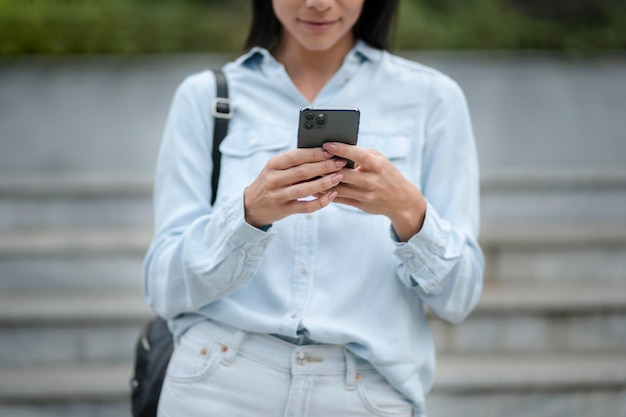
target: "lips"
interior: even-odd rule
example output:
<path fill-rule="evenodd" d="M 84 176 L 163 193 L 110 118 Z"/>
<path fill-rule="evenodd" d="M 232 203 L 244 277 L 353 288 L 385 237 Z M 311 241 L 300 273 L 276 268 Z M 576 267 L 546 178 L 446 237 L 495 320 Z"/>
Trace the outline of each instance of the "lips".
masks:
<path fill-rule="evenodd" d="M 299 22 L 303 24 L 306 28 L 314 32 L 324 32 L 329 30 L 337 24 L 340 20 L 315 20 L 299 19 Z"/>

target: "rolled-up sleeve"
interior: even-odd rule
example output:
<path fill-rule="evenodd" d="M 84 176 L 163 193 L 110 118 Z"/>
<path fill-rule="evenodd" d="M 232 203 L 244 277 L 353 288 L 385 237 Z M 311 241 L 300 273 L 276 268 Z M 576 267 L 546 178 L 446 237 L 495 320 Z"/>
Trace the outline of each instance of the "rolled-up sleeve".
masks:
<path fill-rule="evenodd" d="M 154 190 L 155 224 L 155 236 L 145 258 L 143 268 L 143 282 L 144 294 L 150 306 L 161 316 L 169 319 L 186 312 L 194 311 L 246 285 L 257 270 L 263 253 L 273 236 L 272 232 L 265 232 L 249 225 L 244 220 L 243 195 L 236 195 L 216 208 L 211 206 L 211 154 L 212 122 L 209 106 L 213 81 L 202 77 L 213 77 L 212 73 L 206 72 L 184 81 L 176 92 L 165 128 L 157 165 Z"/>
<path fill-rule="evenodd" d="M 484 257 L 477 242 L 479 227 L 479 174 L 476 150 L 467 102 L 459 86 L 445 75 L 433 79 L 431 94 L 432 109 L 427 120 L 420 188 L 428 203 L 423 228 L 406 243 L 397 242 L 396 255 L 399 261 L 397 271 L 398 278 L 408 287 L 413 288 L 415 292 L 437 315 L 451 322 L 460 322 L 471 312 L 480 297 L 484 270 Z"/>

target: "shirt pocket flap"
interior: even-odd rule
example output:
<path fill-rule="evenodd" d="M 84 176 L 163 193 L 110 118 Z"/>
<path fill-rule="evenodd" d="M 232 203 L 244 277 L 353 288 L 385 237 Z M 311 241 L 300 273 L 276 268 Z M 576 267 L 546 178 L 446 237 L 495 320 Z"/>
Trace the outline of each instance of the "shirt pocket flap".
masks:
<path fill-rule="evenodd" d="M 386 132 L 372 133 L 368 132 L 359 136 L 358 146 L 367 149 L 375 149 L 391 161 L 399 168 L 406 166 L 410 148 L 410 139 L 408 135 L 395 132 Z M 357 208 L 348 205 L 340 204 L 335 204 L 332 206 L 346 211 L 365 214 L 365 212 Z"/>
<path fill-rule="evenodd" d="M 404 134 L 390 134 L 389 132 L 379 133 L 380 134 L 370 133 L 359 136 L 359 145 L 364 148 L 377 150 L 390 160 L 405 158 L 408 156 L 410 147 L 410 140 L 408 136 Z"/>
<path fill-rule="evenodd" d="M 244 158 L 260 152 L 275 152 L 288 149 L 292 141 L 295 145 L 295 134 L 284 127 L 265 125 L 267 126 L 252 126 L 246 129 L 239 129 L 228 133 L 220 145 L 220 150 L 222 154 L 231 156 Z M 293 141 L 289 140 L 293 137 Z"/>

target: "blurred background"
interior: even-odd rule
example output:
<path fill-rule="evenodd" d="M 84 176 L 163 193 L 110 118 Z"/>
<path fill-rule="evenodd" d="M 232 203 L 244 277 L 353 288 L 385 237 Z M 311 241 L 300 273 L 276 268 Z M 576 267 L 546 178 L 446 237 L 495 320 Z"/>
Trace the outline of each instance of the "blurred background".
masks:
<path fill-rule="evenodd" d="M 395 46 L 396 53 L 439 69 L 458 81 L 466 93 L 472 113 L 481 166 L 482 206 L 481 242 L 487 258 L 486 285 L 479 307 L 463 324 L 452 326 L 432 317 L 439 357 L 436 384 L 428 400 L 429 417 L 453 416 L 613 417 L 626 415 L 626 0 L 402 0 Z M 176 87 L 186 75 L 218 66 L 239 55 L 251 16 L 247 0 L 0 0 L 0 417 L 129 416 L 129 385 L 137 331 L 151 314 L 141 296 L 140 267 L 152 234 L 151 186 L 155 160 L 168 108 Z"/>

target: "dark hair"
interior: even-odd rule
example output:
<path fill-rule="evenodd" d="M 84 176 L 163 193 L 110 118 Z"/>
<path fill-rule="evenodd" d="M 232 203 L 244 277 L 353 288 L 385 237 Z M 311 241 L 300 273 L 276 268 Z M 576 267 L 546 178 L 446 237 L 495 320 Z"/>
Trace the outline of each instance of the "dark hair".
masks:
<path fill-rule="evenodd" d="M 398 0 L 365 0 L 361 14 L 353 29 L 354 37 L 362 40 L 375 48 L 385 50 L 390 49 L 392 27 L 394 26 L 398 5 Z M 280 42 L 282 26 L 274 13 L 271 0 L 252 0 L 253 14 L 250 30 L 245 45 L 245 51 L 257 46 L 272 50 Z"/>

